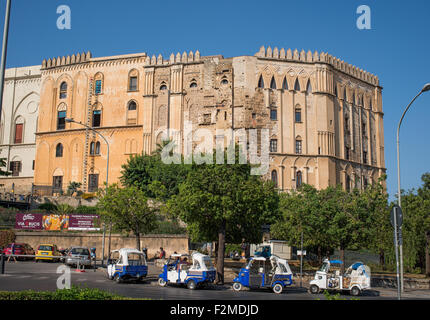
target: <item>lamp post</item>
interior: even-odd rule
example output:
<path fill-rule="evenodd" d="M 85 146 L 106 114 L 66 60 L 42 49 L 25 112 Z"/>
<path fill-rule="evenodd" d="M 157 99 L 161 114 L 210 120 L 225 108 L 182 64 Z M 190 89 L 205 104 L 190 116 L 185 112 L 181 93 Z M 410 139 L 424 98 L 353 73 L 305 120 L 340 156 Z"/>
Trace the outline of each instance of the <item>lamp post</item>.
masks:
<path fill-rule="evenodd" d="M 407 112 L 413 103 L 421 94 L 425 92 L 430 91 L 430 82 L 423 87 L 423 88 L 412 100 L 404 111 L 398 125 L 397 132 L 397 164 L 398 186 L 398 204 L 401 208 L 401 192 L 400 171 L 400 139 L 399 141 L 400 133 L 400 128 L 403 120 Z M 400 272 L 401 280 L 400 282 L 401 292 L 403 292 L 403 244 L 401 239 L 399 244 L 400 264 Z M 399 230 L 401 236 L 401 231 L 402 227 L 400 225 Z M 397 232 L 397 230 L 394 231 Z"/>
<path fill-rule="evenodd" d="M 11 4 L 11 0 L 7 0 L 4 28 L 3 41 L 1 58 L 0 73 L 0 118 L 1 116 L 3 97 L 4 81 L 5 75 L 6 62 L 7 50 L 8 36 L 9 28 L 10 12 Z"/>
<path fill-rule="evenodd" d="M 107 140 L 100 132 L 85 124 L 76 121 L 71 118 L 66 118 L 65 121 L 69 123 L 75 123 L 87 128 L 87 129 L 91 130 L 100 136 L 105 142 L 107 146 L 107 158 L 106 177 L 106 192 L 108 188 L 109 163 L 109 144 Z M 105 233 L 105 229 L 106 227 L 104 226 L 103 238 L 102 253 L 102 266 L 104 266 L 104 261 Z"/>

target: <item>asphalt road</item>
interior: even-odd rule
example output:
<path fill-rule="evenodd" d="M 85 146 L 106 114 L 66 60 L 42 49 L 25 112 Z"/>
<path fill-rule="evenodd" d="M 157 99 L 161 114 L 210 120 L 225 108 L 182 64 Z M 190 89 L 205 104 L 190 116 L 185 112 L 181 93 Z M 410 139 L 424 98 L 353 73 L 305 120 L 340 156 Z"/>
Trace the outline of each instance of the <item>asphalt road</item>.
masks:
<path fill-rule="evenodd" d="M 107 278 L 104 269 L 100 268 L 96 271 L 89 269 L 82 273 L 76 272 L 74 268 L 71 269 L 71 284 L 93 288 L 97 288 L 131 298 L 147 298 L 169 300 L 314 300 L 318 299 L 325 300 L 324 295 L 313 295 L 307 292 L 307 289 L 295 286 L 289 287 L 280 295 L 275 294 L 268 290 L 258 290 L 235 292 L 231 289 L 231 285 L 219 286 L 213 286 L 205 289 L 189 290 L 183 287 L 170 285 L 164 288 L 158 286 L 157 281 L 159 269 L 150 263 L 149 268 L 149 275 L 143 283 L 117 283 Z M 20 291 L 24 290 L 47 291 L 53 291 L 57 289 L 57 279 L 62 274 L 57 274 L 57 270 L 62 264 L 58 263 L 42 262 L 36 263 L 32 261 L 24 262 L 6 262 L 6 273 L 0 276 L 0 291 Z M 397 299 L 397 289 L 376 288 L 365 292 L 359 299 L 364 300 L 376 300 Z M 430 290 L 425 290 L 406 291 L 403 297 L 407 299 L 430 299 Z M 341 297 L 350 300 L 349 294 Z"/>

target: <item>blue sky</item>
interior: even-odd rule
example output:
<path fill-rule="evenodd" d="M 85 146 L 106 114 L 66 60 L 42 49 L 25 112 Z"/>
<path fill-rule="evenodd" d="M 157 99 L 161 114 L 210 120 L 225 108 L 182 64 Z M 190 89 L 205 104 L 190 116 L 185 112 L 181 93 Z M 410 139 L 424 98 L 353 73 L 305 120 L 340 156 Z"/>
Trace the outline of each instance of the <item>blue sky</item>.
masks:
<path fill-rule="evenodd" d="M 173 0 L 157 1 L 135 0 L 122 1 L 100 0 L 42 0 L 13 0 L 9 40 L 7 67 L 13 67 L 40 64 L 43 59 L 90 50 L 94 56 L 100 56 L 144 52 L 168 57 L 172 53 L 199 49 L 202 55 L 222 54 L 226 57 L 241 55 L 254 55 L 261 45 L 326 52 L 379 76 L 383 89 L 386 163 L 388 171 L 388 190 L 391 196 L 397 191 L 395 136 L 397 125 L 404 108 L 425 84 L 430 82 L 430 44 L 428 32 L 430 28 L 430 0 L 393 1 L 379 0 L 324 0 L 292 1 L 288 0 L 244 1 Z M 422 174 L 430 170 L 429 162 L 430 154 L 430 133 L 427 126 L 430 115 L 430 92 L 421 96 L 408 113 L 402 125 L 401 140 L 402 189 L 420 187 Z M 371 8 L 372 30 L 360 30 L 356 27 L 357 7 L 364 4 Z M 59 16 L 56 12 L 59 5 L 67 5 L 71 8 L 72 30 L 58 30 L 56 24 Z M 7 0 L 0 0 L 0 26 L 3 31 L 5 4 Z"/>

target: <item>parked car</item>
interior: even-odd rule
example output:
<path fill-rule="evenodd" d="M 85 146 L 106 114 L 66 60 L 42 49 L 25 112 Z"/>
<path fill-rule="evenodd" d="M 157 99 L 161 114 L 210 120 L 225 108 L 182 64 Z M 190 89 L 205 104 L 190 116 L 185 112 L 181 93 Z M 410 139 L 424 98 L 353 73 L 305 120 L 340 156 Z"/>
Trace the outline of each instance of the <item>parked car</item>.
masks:
<path fill-rule="evenodd" d="M 61 254 L 58 249 L 56 245 L 52 244 L 42 244 L 37 247 L 35 262 L 39 262 L 39 260 L 46 260 L 56 262 L 60 261 L 60 258 L 56 258 L 62 255 Z"/>
<path fill-rule="evenodd" d="M 90 251 L 88 248 L 84 247 L 71 247 L 68 251 L 64 259 L 64 263 L 69 266 L 81 266 L 88 267 L 86 266 L 91 266 L 91 260 Z"/>
<path fill-rule="evenodd" d="M 35 251 L 33 249 L 29 244 L 23 243 L 15 243 L 14 246 L 15 255 L 28 255 L 30 256 L 35 255 Z M 7 256 L 12 254 L 12 244 L 9 244 L 3 251 L 3 253 Z M 29 260 L 34 258 L 32 257 L 18 257 L 15 259 L 20 260 Z"/>

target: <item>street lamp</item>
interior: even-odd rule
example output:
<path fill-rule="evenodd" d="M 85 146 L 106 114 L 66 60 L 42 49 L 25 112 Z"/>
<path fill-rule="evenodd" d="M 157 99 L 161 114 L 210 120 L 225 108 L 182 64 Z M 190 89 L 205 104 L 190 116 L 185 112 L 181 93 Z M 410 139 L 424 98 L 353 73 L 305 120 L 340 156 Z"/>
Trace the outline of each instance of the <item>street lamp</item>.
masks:
<path fill-rule="evenodd" d="M 400 128 L 403 120 L 406 114 L 410 107 L 413 103 L 421 94 L 425 92 L 430 91 L 430 83 L 427 83 L 422 89 L 414 98 L 409 104 L 403 113 L 397 128 L 397 164 L 398 186 L 398 206 L 401 207 L 401 193 L 400 170 L 400 142 L 399 138 L 400 134 Z M 399 246 L 400 259 L 400 263 L 401 285 L 400 283 L 401 288 L 401 292 L 403 292 L 403 245 L 401 242 Z M 400 232 L 401 230 L 401 225 L 399 228 Z M 397 230 L 394 231 L 397 232 Z"/>
<path fill-rule="evenodd" d="M 105 142 L 107 146 L 107 159 L 106 178 L 106 190 L 107 192 L 108 184 L 109 164 L 109 144 L 106 138 L 99 132 L 93 128 L 85 124 L 76 121 L 71 118 L 66 118 L 65 121 L 69 123 L 75 123 L 80 125 L 90 130 L 91 130 L 100 136 Z M 104 226 L 103 236 L 102 255 L 102 267 L 104 264 L 104 254 L 105 240 L 105 236 L 106 226 Z"/>

